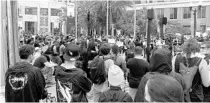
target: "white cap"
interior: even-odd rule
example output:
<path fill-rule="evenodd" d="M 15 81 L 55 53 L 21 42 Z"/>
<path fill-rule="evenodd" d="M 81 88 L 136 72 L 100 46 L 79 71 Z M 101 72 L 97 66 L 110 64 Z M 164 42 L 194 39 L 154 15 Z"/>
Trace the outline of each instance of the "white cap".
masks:
<path fill-rule="evenodd" d="M 115 86 L 121 86 L 119 85 L 123 84 L 124 80 L 125 82 L 124 78 L 124 74 L 120 67 L 116 65 L 113 65 L 109 68 L 108 73 L 108 80 L 110 84 L 110 85 Z"/>

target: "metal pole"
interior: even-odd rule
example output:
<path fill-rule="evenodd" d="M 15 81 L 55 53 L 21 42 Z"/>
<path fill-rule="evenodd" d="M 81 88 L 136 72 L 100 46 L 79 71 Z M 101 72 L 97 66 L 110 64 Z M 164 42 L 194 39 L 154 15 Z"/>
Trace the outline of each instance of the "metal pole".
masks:
<path fill-rule="evenodd" d="M 77 38 L 77 0 L 76 1 L 75 5 L 76 9 L 75 7 L 76 10 L 75 15 L 75 20 L 76 18 L 75 23 L 76 28 L 75 32 L 76 30 L 75 34 L 76 40 Z"/>
<path fill-rule="evenodd" d="M 107 33 L 107 37 L 108 35 L 108 11 L 109 7 L 108 0 L 107 1 L 107 17 L 106 21 L 107 31 L 106 29 Z"/>
<path fill-rule="evenodd" d="M 160 36 L 162 40 L 164 39 L 163 30 L 163 25 L 164 24 L 160 23 Z"/>
<path fill-rule="evenodd" d="M 196 24 L 197 26 L 196 17 L 196 8 L 193 12 L 194 16 L 194 33 L 193 34 L 195 35 L 193 35 L 195 39 L 196 35 Z"/>
<path fill-rule="evenodd" d="M 68 13 L 68 1 L 66 1 L 66 15 L 65 28 L 65 34 L 62 35 L 67 35 L 67 25 Z"/>
<path fill-rule="evenodd" d="M 135 40 L 136 36 L 136 7 L 135 5 L 134 12 L 134 35 L 133 40 Z"/>
<path fill-rule="evenodd" d="M 153 21 L 148 19 L 147 32 L 147 60 L 149 63 L 150 51 L 150 33 L 151 25 L 150 27 L 151 23 L 151 21 Z"/>

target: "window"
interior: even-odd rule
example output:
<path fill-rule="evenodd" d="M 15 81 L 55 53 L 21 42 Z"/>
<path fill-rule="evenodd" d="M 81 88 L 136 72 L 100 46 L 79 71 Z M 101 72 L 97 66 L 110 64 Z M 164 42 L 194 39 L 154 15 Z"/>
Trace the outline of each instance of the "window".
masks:
<path fill-rule="evenodd" d="M 25 7 L 25 14 L 32 15 L 37 15 L 37 8 L 35 7 Z"/>
<path fill-rule="evenodd" d="M 48 9 L 46 8 L 41 8 L 40 11 L 40 15 L 45 16 L 49 15 L 48 14 Z"/>
<path fill-rule="evenodd" d="M 40 26 L 48 26 L 48 17 L 40 17 Z"/>
<path fill-rule="evenodd" d="M 149 0 L 149 3 L 152 3 L 152 0 Z"/>
<path fill-rule="evenodd" d="M 198 18 L 206 18 L 206 7 L 201 7 L 201 10 L 198 10 L 197 15 Z"/>
<path fill-rule="evenodd" d="M 157 2 L 164 2 L 164 0 L 157 0 Z"/>
<path fill-rule="evenodd" d="M 171 8 L 170 11 L 170 19 L 177 19 L 177 8 Z"/>
<path fill-rule="evenodd" d="M 137 4 L 141 4 L 141 1 L 134 1 L 136 5 Z"/>
<path fill-rule="evenodd" d="M 157 19 L 162 18 L 160 17 L 164 17 L 164 9 L 160 8 L 162 9 L 157 9 Z"/>
<path fill-rule="evenodd" d="M 52 8 L 51 11 L 51 16 L 59 16 L 61 12 L 61 10 Z"/>
<path fill-rule="evenodd" d="M 22 10 L 20 5 L 18 8 L 18 14 L 19 18 L 22 18 Z"/>
<path fill-rule="evenodd" d="M 187 8 L 183 8 L 183 18 L 186 19 L 191 18 L 191 13 L 190 8 L 186 7 Z"/>

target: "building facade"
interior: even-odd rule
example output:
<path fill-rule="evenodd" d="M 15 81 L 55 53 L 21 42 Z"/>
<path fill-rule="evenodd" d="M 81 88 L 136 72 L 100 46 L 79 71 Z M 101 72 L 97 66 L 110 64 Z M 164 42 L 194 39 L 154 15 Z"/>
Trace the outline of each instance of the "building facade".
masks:
<path fill-rule="evenodd" d="M 188 28 L 191 29 L 191 33 L 193 31 L 194 17 L 193 11 L 194 10 L 190 9 L 190 6 L 180 7 L 164 7 L 164 4 L 163 7 L 154 8 L 154 11 L 155 19 L 159 20 L 158 19 L 161 17 L 167 17 L 168 22 L 169 21 L 181 23 L 184 28 Z M 193 9 L 196 9 L 196 14 L 197 14 L 196 18 L 197 26 L 196 32 L 205 32 L 205 31 L 210 29 L 210 5 L 202 5 L 202 3 L 200 4 L 197 5 L 201 5 L 201 8 L 194 6 Z M 186 1 L 180 0 L 141 0 L 136 2 L 137 6 L 139 4 L 156 4 L 158 5 L 160 3 L 172 3 L 169 5 L 176 5 L 179 3 L 184 2 Z M 205 0 L 186 0 L 187 3 L 187 1 L 189 2 L 204 1 Z M 191 5 L 189 3 L 187 4 Z M 207 0 L 206 1 L 208 2 Z"/>
<path fill-rule="evenodd" d="M 32 33 L 35 34 L 52 33 L 52 34 L 56 31 L 61 30 L 63 23 L 60 22 L 60 19 L 61 15 L 64 15 L 64 13 L 68 13 L 66 15 L 70 16 L 74 16 L 74 3 L 70 0 L 71 1 L 63 0 L 38 0 L 26 1 L 28 0 L 23 1 L 19 0 L 21 1 L 18 1 L 18 26 L 19 30 L 23 30 L 26 32 Z M 67 12 L 64 11 L 67 10 Z"/>

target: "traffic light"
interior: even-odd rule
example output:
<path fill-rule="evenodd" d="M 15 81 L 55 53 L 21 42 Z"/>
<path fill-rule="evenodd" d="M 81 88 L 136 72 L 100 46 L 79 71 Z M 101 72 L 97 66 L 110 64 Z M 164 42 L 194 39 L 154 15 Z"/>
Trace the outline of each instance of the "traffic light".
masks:
<path fill-rule="evenodd" d="M 154 9 L 148 9 L 147 12 L 147 17 L 150 21 L 151 20 L 154 18 Z"/>
<path fill-rule="evenodd" d="M 163 17 L 163 24 L 166 25 L 167 23 L 167 18 L 165 17 Z"/>
<path fill-rule="evenodd" d="M 88 22 L 90 19 L 90 11 L 88 11 L 87 18 Z"/>
<path fill-rule="evenodd" d="M 167 18 L 166 17 L 162 17 L 162 19 L 161 17 L 159 23 L 163 25 L 166 25 L 167 23 Z"/>

